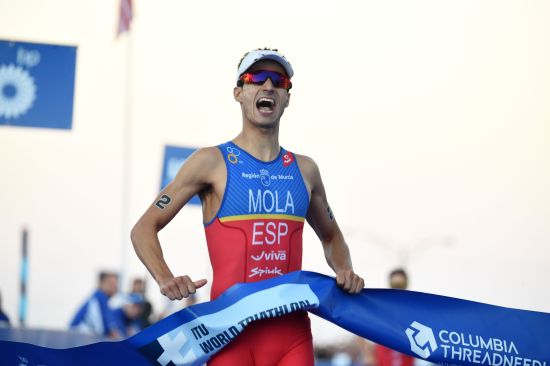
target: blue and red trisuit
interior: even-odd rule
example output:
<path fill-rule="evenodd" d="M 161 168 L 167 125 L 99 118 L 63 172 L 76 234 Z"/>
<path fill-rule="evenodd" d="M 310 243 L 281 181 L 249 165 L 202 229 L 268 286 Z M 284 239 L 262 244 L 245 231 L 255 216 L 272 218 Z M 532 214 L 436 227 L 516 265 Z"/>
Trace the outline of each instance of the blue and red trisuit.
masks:
<path fill-rule="evenodd" d="M 309 204 L 308 192 L 294 155 L 282 148 L 276 159 L 269 162 L 260 161 L 233 143 L 229 142 L 218 146 L 224 158 L 227 170 L 226 186 L 220 209 L 214 219 L 205 225 L 206 238 L 213 271 L 211 298 L 215 299 L 224 291 L 238 282 L 254 282 L 278 276 L 301 269 L 302 255 L 302 236 L 304 223 Z M 247 327 L 240 335 L 209 362 L 209 366 L 232 365 L 271 365 L 294 366 L 313 365 L 313 352 L 310 322 L 306 312 L 296 312 L 282 317 L 256 321 Z"/>

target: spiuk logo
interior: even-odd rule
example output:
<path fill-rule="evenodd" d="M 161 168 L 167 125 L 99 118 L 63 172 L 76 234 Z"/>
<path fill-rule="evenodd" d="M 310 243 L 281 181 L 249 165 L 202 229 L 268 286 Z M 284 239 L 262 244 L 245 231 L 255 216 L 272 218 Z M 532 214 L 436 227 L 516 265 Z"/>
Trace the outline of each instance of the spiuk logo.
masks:
<path fill-rule="evenodd" d="M 256 276 L 261 277 L 265 275 L 277 275 L 282 276 L 283 274 L 282 270 L 277 267 L 273 268 L 267 268 L 269 267 L 262 268 L 256 267 L 251 270 L 251 271 L 248 277 L 251 278 Z"/>
<path fill-rule="evenodd" d="M 411 347 L 411 351 L 417 355 L 425 359 L 427 358 L 438 348 L 434 334 L 432 329 L 420 323 L 413 321 L 410 325 L 405 331 L 410 343 Z"/>
<path fill-rule="evenodd" d="M 287 152 L 283 155 L 282 159 L 284 168 L 285 167 L 287 167 L 293 163 L 294 159 L 293 153 Z"/>

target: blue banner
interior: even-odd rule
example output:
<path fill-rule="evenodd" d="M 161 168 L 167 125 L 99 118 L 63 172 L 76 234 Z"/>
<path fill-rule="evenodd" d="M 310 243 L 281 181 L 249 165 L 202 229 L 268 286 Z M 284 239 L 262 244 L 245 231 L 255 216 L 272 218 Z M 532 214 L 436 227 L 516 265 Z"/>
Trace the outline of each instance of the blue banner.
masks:
<path fill-rule="evenodd" d="M 366 289 L 357 295 L 347 294 L 336 286 L 334 278 L 311 272 L 300 271 L 260 282 L 235 285 L 214 301 L 195 305 L 180 311 L 126 340 L 115 342 L 103 342 L 75 348 L 61 349 L 46 348 L 18 342 L 0 341 L 0 358 L 8 364 L 17 364 L 23 357 L 27 365 L 118 365 L 122 364 L 143 365 L 201 365 L 218 352 L 255 320 L 279 316 L 300 310 L 307 310 L 356 334 L 401 352 L 439 364 L 456 365 L 527 366 L 550 366 L 550 314 L 506 308 L 453 298 L 410 291 L 383 289 Z"/>
<path fill-rule="evenodd" d="M 77 47 L 20 42 L 14 42 L 0 40 L 0 125 L 65 129 L 71 129 L 72 123 L 76 58 Z"/>
<path fill-rule="evenodd" d="M 161 181 L 161 190 L 164 188 L 174 179 L 182 165 L 184 164 L 186 160 L 197 148 L 182 147 L 166 145 L 165 147 L 163 166 Z M 192 204 L 201 205 L 201 202 L 197 194 L 190 199 L 191 200 L 187 203 Z"/>

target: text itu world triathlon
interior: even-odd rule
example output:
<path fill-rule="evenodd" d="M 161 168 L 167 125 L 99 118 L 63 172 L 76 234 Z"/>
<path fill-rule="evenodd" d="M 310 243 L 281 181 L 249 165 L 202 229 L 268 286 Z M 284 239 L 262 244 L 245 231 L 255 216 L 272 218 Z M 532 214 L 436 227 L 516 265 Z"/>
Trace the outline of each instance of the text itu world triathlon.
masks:
<path fill-rule="evenodd" d="M 310 308 L 311 304 L 308 300 L 304 300 L 266 309 L 246 317 L 235 324 L 220 332 L 213 334 L 204 324 L 200 324 L 192 328 L 191 332 L 195 339 L 199 341 L 199 345 L 205 354 L 211 353 L 219 349 L 239 335 L 244 330 L 247 325 L 256 320 L 265 319 L 282 316 L 298 310 Z"/>

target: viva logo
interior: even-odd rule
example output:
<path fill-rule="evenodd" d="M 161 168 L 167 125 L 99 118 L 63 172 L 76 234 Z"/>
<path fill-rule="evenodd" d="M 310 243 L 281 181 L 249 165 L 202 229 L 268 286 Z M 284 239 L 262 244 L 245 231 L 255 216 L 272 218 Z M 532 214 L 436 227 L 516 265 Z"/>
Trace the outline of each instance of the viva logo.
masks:
<path fill-rule="evenodd" d="M 266 260 L 269 261 L 276 260 L 285 261 L 287 258 L 286 251 L 271 251 L 269 252 L 263 251 L 258 255 L 251 255 L 251 258 L 256 261 Z"/>

